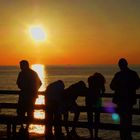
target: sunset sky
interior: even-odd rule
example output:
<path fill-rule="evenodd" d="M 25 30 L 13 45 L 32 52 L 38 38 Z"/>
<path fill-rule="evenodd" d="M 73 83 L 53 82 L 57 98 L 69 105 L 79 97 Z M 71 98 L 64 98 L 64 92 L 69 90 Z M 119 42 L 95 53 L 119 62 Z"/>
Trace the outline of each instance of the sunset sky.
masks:
<path fill-rule="evenodd" d="M 40 63 L 48 65 L 71 64 L 113 64 L 117 62 L 120 57 L 124 57 L 128 59 L 129 63 L 134 64 L 140 64 L 140 0 L 0 0 L 0 65 L 18 65 L 18 62 L 22 59 L 26 59 L 30 61 L 30 63 Z M 30 30 L 32 26 L 37 26 L 41 28 L 45 34 L 45 39 L 41 42 L 37 42 L 31 37 Z"/>

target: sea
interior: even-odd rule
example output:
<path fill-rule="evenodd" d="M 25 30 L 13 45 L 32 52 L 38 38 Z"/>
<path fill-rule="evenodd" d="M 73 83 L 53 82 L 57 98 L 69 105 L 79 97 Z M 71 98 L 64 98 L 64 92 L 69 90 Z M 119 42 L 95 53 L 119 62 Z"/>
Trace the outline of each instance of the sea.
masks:
<path fill-rule="evenodd" d="M 37 72 L 43 84 L 39 90 L 44 91 L 49 84 L 57 80 L 61 80 L 65 83 L 65 88 L 69 87 L 70 85 L 82 80 L 83 81 L 87 84 L 87 80 L 89 76 L 93 75 L 96 72 L 98 72 L 105 76 L 106 81 L 105 85 L 106 89 L 106 93 L 113 93 L 109 86 L 112 79 L 114 75 L 119 69 L 117 65 L 57 65 L 49 66 L 41 64 L 34 64 L 30 66 L 32 67 L 31 68 Z M 0 66 L 0 90 L 19 90 L 16 84 L 17 77 L 20 70 L 19 66 Z M 100 137 L 105 140 L 119 140 L 119 133 L 118 131 L 114 131 L 100 130 L 99 133 L 99 137 Z M 14 95 L 8 95 L 10 96 L 4 95 L 0 95 L 0 102 L 10 102 L 17 103 L 18 99 L 18 96 Z M 116 123 L 120 123 L 115 121 L 114 121 L 112 117 L 112 114 L 102 114 L 101 117 L 101 121 Z M 87 138 L 89 137 L 89 133 L 87 129 L 79 128 L 77 128 L 77 132 L 81 137 L 85 137 Z M 44 132 L 40 130 L 44 128 L 45 127 L 39 126 L 31 126 L 30 128 L 30 132 L 32 133 L 36 133 L 41 134 Z M 140 77 L 140 65 L 130 65 L 129 67 L 137 72 Z M 133 119 L 133 123 L 136 124 L 140 125 L 140 116 L 134 116 Z M 79 97 L 77 101 L 78 105 L 84 105 L 85 103 L 84 97 Z M 115 106 L 112 102 L 111 100 L 103 100 L 103 105 L 106 106 L 110 105 Z M 0 110 L 0 113 L 6 113 L 14 114 L 17 112 L 14 110 Z M 80 116 L 80 121 L 84 121 L 87 120 L 87 114 L 85 113 L 81 113 Z M 140 134 L 135 132 L 133 132 L 133 134 L 134 140 L 140 140 Z M 41 97 L 40 96 L 39 102 L 42 103 L 41 100 L 45 100 Z M 0 130 L 4 128 L 4 126 L 1 126 L 1 123 L 0 125 Z M 70 117 L 72 120 L 73 115 L 71 112 Z M 140 94 L 140 89 L 136 91 L 138 92 L 136 93 Z M 134 106 L 138 108 L 138 105 Z M 42 110 L 41 113 L 42 115 Z"/>

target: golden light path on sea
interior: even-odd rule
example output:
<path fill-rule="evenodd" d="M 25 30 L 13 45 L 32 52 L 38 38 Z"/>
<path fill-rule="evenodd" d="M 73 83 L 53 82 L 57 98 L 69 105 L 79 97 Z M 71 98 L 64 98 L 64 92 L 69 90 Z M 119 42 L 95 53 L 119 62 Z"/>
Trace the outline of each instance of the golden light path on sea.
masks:
<path fill-rule="evenodd" d="M 38 75 L 42 83 L 42 85 L 39 90 L 40 91 L 45 91 L 47 83 L 46 76 L 47 76 L 45 68 L 45 66 L 41 64 L 35 64 L 31 66 L 31 70 L 32 69 L 37 72 Z M 32 133 L 44 134 L 45 130 L 45 126 L 43 125 L 37 125 L 31 124 L 29 128 L 29 132 Z M 34 118 L 40 119 L 44 119 L 45 117 L 45 112 L 42 110 L 34 110 Z M 43 95 L 38 95 L 38 99 L 37 97 L 35 104 L 42 105 L 40 104 L 45 104 L 45 100 Z"/>

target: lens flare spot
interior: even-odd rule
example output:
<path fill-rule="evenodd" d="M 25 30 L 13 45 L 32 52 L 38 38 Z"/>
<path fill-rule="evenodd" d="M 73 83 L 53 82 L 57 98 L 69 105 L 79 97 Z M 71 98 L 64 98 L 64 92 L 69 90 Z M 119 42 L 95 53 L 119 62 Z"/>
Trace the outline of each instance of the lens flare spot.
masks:
<path fill-rule="evenodd" d="M 117 122 L 115 123 L 119 122 L 120 119 L 118 114 L 117 113 L 113 113 L 112 116 L 112 120 L 113 118 L 114 122 Z"/>
<path fill-rule="evenodd" d="M 113 103 L 110 101 L 109 101 L 104 104 L 105 108 L 104 108 L 106 112 L 110 113 L 114 113 L 115 111 Z"/>

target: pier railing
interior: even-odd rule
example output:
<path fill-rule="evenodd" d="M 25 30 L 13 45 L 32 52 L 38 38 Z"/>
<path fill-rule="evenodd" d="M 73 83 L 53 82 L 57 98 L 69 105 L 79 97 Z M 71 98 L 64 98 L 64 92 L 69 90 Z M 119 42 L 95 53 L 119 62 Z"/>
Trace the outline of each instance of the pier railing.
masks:
<path fill-rule="evenodd" d="M 16 116 L 16 113 L 15 115 L 11 115 L 6 113 L 7 114 L 1 114 L 1 110 L 0 113 L 0 124 L 4 124 L 7 125 L 7 138 L 10 139 L 13 134 L 14 136 L 16 125 L 20 124 L 21 119 Z M 10 95 L 19 95 L 19 91 L 11 90 L 0 90 L 0 96 L 5 96 L 5 98 L 9 99 L 9 103 L 2 100 L 0 100 L 0 110 L 7 109 L 16 109 L 17 107 L 17 103 L 18 99 L 15 103 L 11 102 L 10 103 L 10 99 L 7 97 Z M 111 130 L 119 130 L 119 124 L 104 122 L 100 122 L 98 128 L 98 129 Z M 67 125 L 71 127 L 74 125 L 77 127 L 84 128 L 88 128 L 89 126 L 88 122 L 87 120 L 83 121 L 79 121 L 76 123 L 75 123 L 72 121 L 68 120 L 68 121 Z M 133 115 L 140 115 L 140 94 L 136 93 L 138 94 L 136 95 L 138 104 L 136 108 L 133 108 Z M 30 123 L 35 124 L 45 124 L 47 123 L 45 119 L 35 119 Z M 140 124 L 132 124 L 132 131 L 139 132 L 140 132 Z M 100 112 L 101 113 L 112 113 L 107 111 L 106 110 L 109 110 L 109 107 L 107 108 L 103 106 L 101 106 L 99 110 Z M 113 93 L 105 93 L 102 98 L 105 98 L 110 99 L 113 97 Z M 86 113 L 88 109 L 86 106 L 79 106 L 79 108 L 80 112 L 84 112 Z M 37 105 L 36 104 L 35 109 L 46 109 L 46 106 L 44 105 Z M 26 117 L 22 120 L 25 124 L 28 121 Z M 40 92 L 37 94 L 41 95 L 44 95 L 44 92 Z M 61 125 L 65 126 L 65 122 L 62 121 Z M 93 113 L 95 113 L 95 108 L 92 109 Z M 117 110 L 118 109 L 114 108 L 114 111 L 117 112 Z M 78 96 L 84 96 L 82 94 Z M 93 128 L 94 130 L 94 126 L 93 124 Z M 102 117 L 101 115 L 99 116 Z"/>

